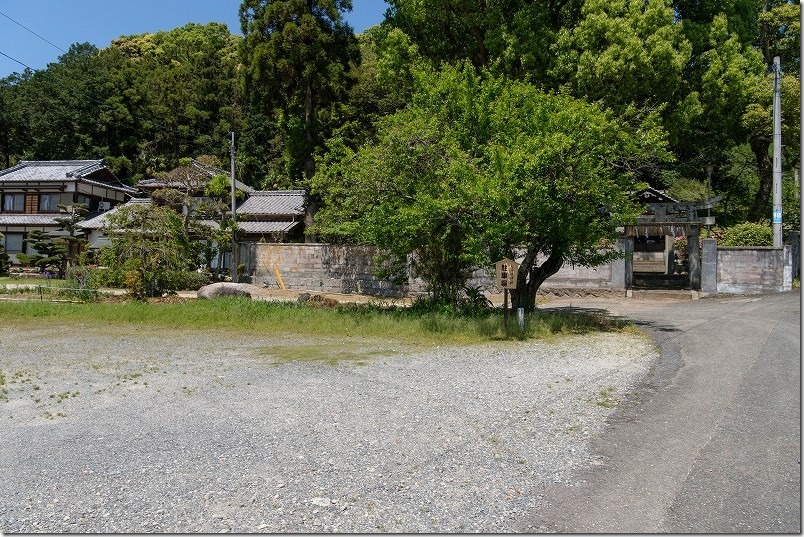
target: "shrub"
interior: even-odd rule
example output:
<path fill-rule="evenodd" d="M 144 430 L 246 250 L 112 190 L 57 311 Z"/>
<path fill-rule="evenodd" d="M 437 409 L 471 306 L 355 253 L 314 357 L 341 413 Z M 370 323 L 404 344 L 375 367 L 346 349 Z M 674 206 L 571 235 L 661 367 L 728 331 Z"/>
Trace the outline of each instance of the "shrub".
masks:
<path fill-rule="evenodd" d="M 77 266 L 69 269 L 68 277 L 73 283 L 70 287 L 77 287 L 95 289 L 102 287 L 117 288 L 126 288 L 133 297 L 141 299 L 154 296 L 160 296 L 165 293 L 173 293 L 179 290 L 197 290 L 205 285 L 211 283 L 211 275 L 207 272 L 199 272 L 187 270 L 165 270 L 154 273 L 149 271 L 142 271 L 140 261 L 133 259 L 127 261 L 125 265 L 117 270 L 104 267 Z"/>
<path fill-rule="evenodd" d="M 196 290 L 212 282 L 210 273 L 206 272 L 201 273 L 187 270 L 165 270 L 160 273 L 156 279 L 160 294 L 164 292 L 172 292 L 180 290 Z"/>
<path fill-rule="evenodd" d="M 745 222 L 747 223 L 738 224 L 724 230 L 720 244 L 723 246 L 733 246 L 737 247 L 746 246 L 773 246 L 773 232 L 772 228 L 766 225 Z"/>

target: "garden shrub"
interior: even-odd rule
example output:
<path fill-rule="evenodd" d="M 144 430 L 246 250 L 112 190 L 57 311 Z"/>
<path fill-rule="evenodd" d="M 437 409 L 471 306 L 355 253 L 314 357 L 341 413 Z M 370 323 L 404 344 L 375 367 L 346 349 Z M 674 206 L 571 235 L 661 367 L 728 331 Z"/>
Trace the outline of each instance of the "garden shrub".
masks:
<path fill-rule="evenodd" d="M 718 243 L 722 246 L 744 247 L 757 246 L 773 246 L 773 232 L 772 228 L 766 225 L 746 222 L 747 223 L 738 224 L 724 230 L 722 234 L 722 240 Z"/>
<path fill-rule="evenodd" d="M 207 272 L 199 272 L 188 270 L 165 270 L 157 272 L 142 270 L 140 260 L 132 259 L 126 262 L 123 267 L 117 269 L 83 266 L 73 267 L 69 270 L 68 278 L 82 282 L 80 286 L 96 289 L 102 287 L 127 289 L 131 296 L 141 299 L 151 296 L 160 296 L 166 293 L 170 294 L 180 290 L 197 290 L 205 285 L 211 283 L 211 275 Z"/>

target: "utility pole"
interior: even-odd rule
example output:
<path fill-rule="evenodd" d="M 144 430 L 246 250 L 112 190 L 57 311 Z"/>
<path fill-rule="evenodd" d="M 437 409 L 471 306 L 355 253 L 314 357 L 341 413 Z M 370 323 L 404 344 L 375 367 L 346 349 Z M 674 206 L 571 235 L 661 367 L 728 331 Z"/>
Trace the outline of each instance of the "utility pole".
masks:
<path fill-rule="evenodd" d="M 781 128 L 781 115 L 780 58 L 776 56 L 773 63 L 774 79 L 773 108 L 773 221 L 773 248 L 782 248 L 782 177 L 781 154 L 782 143 Z"/>
<path fill-rule="evenodd" d="M 236 193 L 235 178 L 235 134 L 232 130 L 230 145 L 230 166 L 231 188 L 231 212 L 233 224 L 232 233 L 232 249 L 230 273 L 233 282 L 238 283 L 238 279 L 239 249 L 237 239 Z"/>

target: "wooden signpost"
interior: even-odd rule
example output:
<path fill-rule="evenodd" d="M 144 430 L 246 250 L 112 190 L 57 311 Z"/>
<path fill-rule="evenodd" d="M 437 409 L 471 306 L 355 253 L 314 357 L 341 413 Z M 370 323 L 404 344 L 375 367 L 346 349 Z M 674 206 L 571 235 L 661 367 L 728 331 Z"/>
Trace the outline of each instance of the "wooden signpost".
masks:
<path fill-rule="evenodd" d="M 504 326 L 507 331 L 508 319 L 508 293 L 509 289 L 516 289 L 517 283 L 518 270 L 520 265 L 513 260 L 505 258 L 495 263 L 496 279 L 496 287 L 504 289 L 504 301 L 503 305 L 504 319 Z"/>

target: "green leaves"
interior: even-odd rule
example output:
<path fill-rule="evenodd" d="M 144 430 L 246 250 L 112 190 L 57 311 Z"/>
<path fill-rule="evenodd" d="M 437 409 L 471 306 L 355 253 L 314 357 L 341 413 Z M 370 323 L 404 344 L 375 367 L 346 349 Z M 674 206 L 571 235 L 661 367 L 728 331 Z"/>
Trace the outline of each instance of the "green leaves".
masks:
<path fill-rule="evenodd" d="M 251 117 L 272 118 L 281 134 L 284 147 L 285 173 L 291 180 L 309 179 L 314 171 L 313 152 L 321 144 L 322 118 L 325 112 L 345 97 L 349 82 L 346 75 L 350 63 L 359 63 L 359 47 L 351 29 L 342 19 L 342 13 L 351 10 L 351 0 L 245 0 L 240 6 L 240 16 L 244 37 L 240 50 L 244 73 L 244 90 L 252 111 L 260 115 Z M 249 129 L 262 127 L 251 123 Z M 268 175 L 263 165 L 263 175 Z"/>
<path fill-rule="evenodd" d="M 632 103 L 643 106 L 654 106 L 677 101 L 677 93 L 681 86 L 681 74 L 690 57 L 692 47 L 683 34 L 681 25 L 675 22 L 673 10 L 669 0 L 646 2 L 642 0 L 586 0 L 583 9 L 583 19 L 577 27 L 562 29 L 553 50 L 558 59 L 551 74 L 572 89 L 573 95 L 584 96 L 593 101 L 599 100 L 615 110 L 621 110 Z"/>
<path fill-rule="evenodd" d="M 544 93 L 527 84 L 498 77 L 485 70 L 477 72 L 469 63 L 456 67 L 444 66 L 439 73 L 419 73 L 417 91 L 408 107 L 380 121 L 376 138 L 353 151 L 340 140 L 331 141 L 329 156 L 321 160 L 313 189 L 326 202 L 317 215 L 316 231 L 327 237 L 374 243 L 401 257 L 412 255 L 413 269 L 429 283 L 434 296 L 452 298 L 462 289 L 470 268 L 523 252 L 531 259 L 522 281 L 526 282 L 540 255 L 554 256 L 549 270 L 559 270 L 562 260 L 593 264 L 605 259 L 600 241 L 614 237 L 615 226 L 635 218 L 636 210 L 628 196 L 634 185 L 633 172 L 667 157 L 665 139 L 652 114 L 631 116 L 632 123 L 620 121 L 597 106 L 567 96 Z"/>

